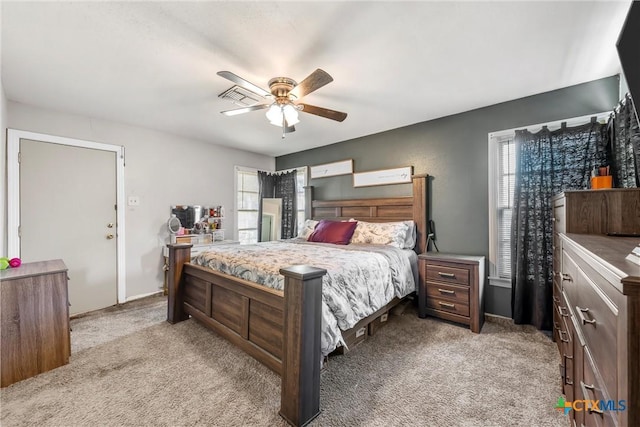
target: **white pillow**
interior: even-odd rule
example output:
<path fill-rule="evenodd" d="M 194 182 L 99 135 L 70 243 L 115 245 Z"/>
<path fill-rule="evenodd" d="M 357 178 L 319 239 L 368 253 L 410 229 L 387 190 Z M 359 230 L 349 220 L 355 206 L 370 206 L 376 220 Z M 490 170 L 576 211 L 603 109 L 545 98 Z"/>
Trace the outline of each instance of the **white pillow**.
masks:
<path fill-rule="evenodd" d="M 414 221 L 413 220 L 409 220 L 407 221 L 403 221 L 408 227 L 408 232 L 407 232 L 403 248 L 408 249 L 412 249 L 415 247 L 417 238 L 416 225 Z"/>
<path fill-rule="evenodd" d="M 310 219 L 306 219 L 303 225 L 299 231 L 297 238 L 298 237 L 307 240 L 314 230 L 319 221 L 314 220 Z"/>
<path fill-rule="evenodd" d="M 415 237 L 413 237 L 413 228 L 407 223 L 410 221 L 400 222 L 386 222 L 374 223 L 359 221 L 350 242 L 356 244 L 377 244 L 393 246 L 399 248 L 412 248 L 415 243 Z M 357 221 L 353 219 L 349 221 Z"/>

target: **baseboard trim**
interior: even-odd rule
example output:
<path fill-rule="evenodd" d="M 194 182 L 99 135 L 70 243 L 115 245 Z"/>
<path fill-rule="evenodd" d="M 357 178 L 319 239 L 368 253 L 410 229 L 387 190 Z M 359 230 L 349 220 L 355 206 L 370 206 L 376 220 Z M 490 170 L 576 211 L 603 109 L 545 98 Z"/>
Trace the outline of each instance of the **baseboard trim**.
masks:
<path fill-rule="evenodd" d="M 126 298 L 125 302 L 129 302 L 149 297 L 161 295 L 164 291 L 160 290 L 158 291 L 157 291 L 145 294 L 138 295 Z"/>

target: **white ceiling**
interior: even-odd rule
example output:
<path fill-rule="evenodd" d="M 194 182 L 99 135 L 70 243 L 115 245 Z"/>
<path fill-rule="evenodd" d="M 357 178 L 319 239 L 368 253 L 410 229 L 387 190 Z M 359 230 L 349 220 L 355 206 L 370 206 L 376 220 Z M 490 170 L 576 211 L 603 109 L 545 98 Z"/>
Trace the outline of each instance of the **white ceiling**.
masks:
<path fill-rule="evenodd" d="M 359 137 L 616 74 L 620 71 L 615 44 L 629 7 L 630 1 L 510 2 L 167 2 L 2 2 L 2 79 L 7 99 L 46 108 L 146 127 L 203 141 L 276 156 Z M 335 81 L 303 98 L 304 102 L 349 113 L 342 123 L 302 113 L 296 132 L 282 140 L 280 130 L 269 124 L 262 110 L 228 118 L 218 112 L 237 106 L 216 96 L 233 84 L 215 74 L 222 70 L 230 71 L 267 90 L 270 77 L 285 76 L 300 81 L 318 67 L 326 70 Z"/>

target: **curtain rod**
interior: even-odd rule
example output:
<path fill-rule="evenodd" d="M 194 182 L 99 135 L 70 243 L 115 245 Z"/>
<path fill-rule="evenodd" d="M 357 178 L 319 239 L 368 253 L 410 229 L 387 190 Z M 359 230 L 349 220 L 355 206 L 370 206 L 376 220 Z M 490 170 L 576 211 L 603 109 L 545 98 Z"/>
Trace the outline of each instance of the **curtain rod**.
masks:
<path fill-rule="evenodd" d="M 551 122 L 520 126 L 510 129 L 489 133 L 489 137 L 492 138 L 506 136 L 514 134 L 516 130 L 526 130 L 532 133 L 538 132 L 545 126 L 550 130 L 558 129 L 562 127 L 562 123 L 566 123 L 567 126 L 576 126 L 589 123 L 595 116 L 595 120 L 607 120 L 612 111 L 603 112 L 565 119 L 563 119 Z"/>

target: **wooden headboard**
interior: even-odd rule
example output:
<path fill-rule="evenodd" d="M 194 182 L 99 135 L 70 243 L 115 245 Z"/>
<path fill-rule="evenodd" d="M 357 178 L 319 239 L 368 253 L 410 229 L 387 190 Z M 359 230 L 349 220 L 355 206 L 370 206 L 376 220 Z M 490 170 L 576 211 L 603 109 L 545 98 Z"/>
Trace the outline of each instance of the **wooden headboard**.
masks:
<path fill-rule="evenodd" d="M 422 254 L 427 248 L 427 226 L 428 204 L 427 191 L 428 175 L 424 174 L 412 176 L 413 188 L 413 196 L 403 197 L 333 200 L 312 200 L 311 205 L 311 218 L 317 220 L 321 219 L 344 220 L 352 218 L 359 220 L 371 222 L 387 222 L 412 220 L 416 222 L 417 239 L 415 251 Z"/>

